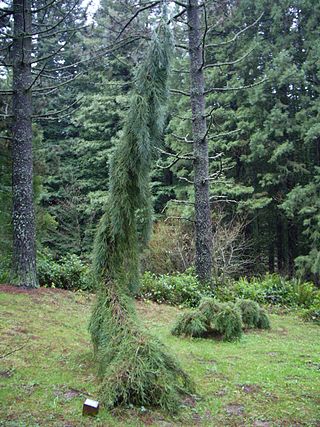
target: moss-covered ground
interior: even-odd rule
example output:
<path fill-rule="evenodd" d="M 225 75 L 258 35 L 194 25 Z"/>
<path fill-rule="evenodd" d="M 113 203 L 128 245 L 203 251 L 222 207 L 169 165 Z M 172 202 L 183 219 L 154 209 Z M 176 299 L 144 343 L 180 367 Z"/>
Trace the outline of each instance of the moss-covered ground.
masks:
<path fill-rule="evenodd" d="M 147 328 L 162 340 L 176 356 L 197 384 L 197 395 L 187 397 L 182 401 L 180 414 L 173 418 L 148 408 L 117 408 L 110 412 L 102 408 L 97 418 L 82 417 L 82 404 L 86 397 L 97 398 L 99 383 L 96 378 L 87 326 L 93 295 L 48 289 L 17 293 L 15 289 L 0 285 L 0 426 L 144 426 L 258 426 L 320 426 L 320 330 L 318 326 L 303 322 L 292 315 L 271 315 L 272 330 L 247 332 L 239 342 L 229 343 L 207 339 L 182 339 L 170 335 L 170 328 L 178 313 L 175 308 L 142 302 L 137 304 L 141 317 Z"/>

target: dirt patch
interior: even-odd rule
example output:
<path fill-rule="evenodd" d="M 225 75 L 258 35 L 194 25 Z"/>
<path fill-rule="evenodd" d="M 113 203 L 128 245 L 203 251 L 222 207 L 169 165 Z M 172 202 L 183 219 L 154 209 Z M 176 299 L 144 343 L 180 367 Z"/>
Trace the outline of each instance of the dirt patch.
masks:
<path fill-rule="evenodd" d="M 261 387 L 259 385 L 255 384 L 239 384 L 238 386 L 241 390 L 242 391 L 247 394 L 251 394 L 258 393 L 261 391 Z"/>
<path fill-rule="evenodd" d="M 195 398 L 196 397 L 191 395 L 186 397 L 182 400 L 182 404 L 185 406 L 193 408 L 195 407 L 197 403 L 197 399 Z"/>
<path fill-rule="evenodd" d="M 190 355 L 192 358 L 193 359 L 200 363 L 201 364 L 217 365 L 217 361 L 214 359 L 205 359 L 200 357 L 192 352 L 191 351 Z"/>
<path fill-rule="evenodd" d="M 13 376 L 14 372 L 12 369 L 7 369 L 9 370 L 1 370 L 0 373 L 0 377 L 3 378 L 9 378 Z"/>
<path fill-rule="evenodd" d="M 307 361 L 309 362 L 306 362 L 307 367 L 315 370 L 320 371 L 320 363 L 311 361 Z"/>
<path fill-rule="evenodd" d="M 253 426 L 256 427 L 270 427 L 271 425 L 272 424 L 268 421 L 255 420 Z"/>
<path fill-rule="evenodd" d="M 215 392 L 213 394 L 218 397 L 222 397 L 226 395 L 228 391 L 228 390 L 224 388 L 219 390 L 218 390 Z"/>
<path fill-rule="evenodd" d="M 225 408 L 228 415 L 231 415 L 242 416 L 244 412 L 244 406 L 240 404 L 236 403 L 231 403 L 233 404 L 228 404 Z"/>
<path fill-rule="evenodd" d="M 92 397 L 92 395 L 91 394 L 84 391 L 73 388 L 65 388 L 61 389 L 57 389 L 54 391 L 54 395 L 57 397 L 67 400 L 71 400 L 77 397 L 81 397 L 83 396 L 88 397 Z"/>
<path fill-rule="evenodd" d="M 14 285 L 6 284 L 0 284 L 0 292 L 11 294 L 19 294 L 40 295 L 46 294 L 61 293 L 68 293 L 69 291 L 61 289 L 53 288 L 46 288 L 42 287 L 38 288 L 31 288 L 19 287 Z"/>

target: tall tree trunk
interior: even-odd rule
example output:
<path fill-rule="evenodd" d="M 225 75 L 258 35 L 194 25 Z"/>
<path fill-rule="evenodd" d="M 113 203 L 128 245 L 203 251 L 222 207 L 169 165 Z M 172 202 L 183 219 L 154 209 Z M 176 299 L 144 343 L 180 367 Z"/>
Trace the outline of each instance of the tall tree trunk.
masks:
<path fill-rule="evenodd" d="M 33 287 L 37 286 L 35 243 L 35 224 L 33 202 L 33 169 L 32 146 L 32 102 L 30 86 L 32 81 L 31 68 L 31 52 L 32 42 L 31 37 L 25 34 L 31 34 L 32 28 L 31 0 L 13 0 L 14 34 L 12 49 L 13 79 L 13 142 L 12 149 L 13 171 L 12 175 L 13 197 L 13 255 L 12 280 L 20 286 Z"/>
<path fill-rule="evenodd" d="M 194 179 L 195 201 L 195 227 L 196 257 L 195 262 L 197 275 L 202 282 L 210 280 L 212 272 L 212 247 L 213 241 L 211 216 L 209 198 L 208 145 L 206 137 L 205 98 L 204 91 L 203 56 L 202 37 L 200 25 L 200 13 L 198 0 L 189 0 L 187 11 L 188 17 L 188 25 L 190 68 L 190 82 L 191 86 L 190 91 L 191 98 L 192 120 L 193 143 L 195 160 L 194 161 Z"/>

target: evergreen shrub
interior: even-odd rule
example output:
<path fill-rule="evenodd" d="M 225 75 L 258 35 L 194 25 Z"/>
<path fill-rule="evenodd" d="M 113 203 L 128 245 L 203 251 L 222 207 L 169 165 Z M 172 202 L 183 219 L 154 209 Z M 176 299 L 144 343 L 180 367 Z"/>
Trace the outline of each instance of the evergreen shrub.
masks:
<path fill-rule="evenodd" d="M 270 326 L 270 321 L 267 313 L 266 310 L 260 307 L 259 308 L 259 317 L 258 322 L 256 326 L 260 329 L 270 329 L 271 325 Z"/>
<path fill-rule="evenodd" d="M 239 339 L 242 334 L 242 323 L 241 314 L 238 308 L 232 303 L 222 303 L 212 298 L 203 298 L 198 309 L 184 313 L 178 318 L 172 330 L 172 334 L 180 336 L 203 337 L 212 334 L 216 336 L 217 334 L 221 336 L 223 340 L 232 341 Z"/>
<path fill-rule="evenodd" d="M 223 340 L 228 341 L 232 341 L 240 339 L 242 335 L 242 324 L 241 313 L 235 305 L 231 303 L 225 303 L 220 305 L 220 310 L 217 314 L 214 319 L 214 327 L 222 336 Z"/>
<path fill-rule="evenodd" d="M 182 335 L 194 337 L 202 337 L 207 333 L 208 329 L 208 324 L 206 316 L 202 314 L 199 310 L 193 310 L 180 315 L 171 331 L 173 335 L 180 336 Z"/>
<path fill-rule="evenodd" d="M 243 323 L 245 328 L 254 328 L 258 326 L 260 313 L 260 308 L 257 302 L 247 299 L 241 299 L 236 302 L 236 307 L 240 310 Z"/>

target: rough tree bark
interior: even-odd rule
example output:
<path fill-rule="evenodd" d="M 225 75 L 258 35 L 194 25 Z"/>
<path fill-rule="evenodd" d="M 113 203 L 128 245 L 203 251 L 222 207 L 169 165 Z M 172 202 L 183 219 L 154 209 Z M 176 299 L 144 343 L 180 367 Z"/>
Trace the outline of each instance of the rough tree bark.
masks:
<path fill-rule="evenodd" d="M 14 36 L 12 48 L 13 88 L 13 129 L 12 160 L 13 168 L 12 175 L 13 197 L 13 253 L 12 280 L 20 286 L 33 287 L 37 286 L 35 243 L 35 223 L 33 201 L 33 169 L 32 146 L 32 97 L 30 87 L 32 81 L 31 66 L 31 55 L 32 41 L 30 36 L 32 27 L 31 0 L 13 0 Z"/>
<path fill-rule="evenodd" d="M 188 23 L 189 48 L 190 66 L 190 94 L 192 114 L 192 125 L 194 158 L 194 180 L 195 202 L 195 230 L 196 252 L 195 262 L 197 275 L 202 282 L 210 281 L 212 272 L 212 248 L 213 240 L 209 196 L 209 172 L 208 145 L 206 137 L 207 130 L 205 112 L 204 76 L 203 69 L 203 54 L 202 37 L 200 25 L 200 13 L 198 0 L 189 0 L 187 9 Z"/>

